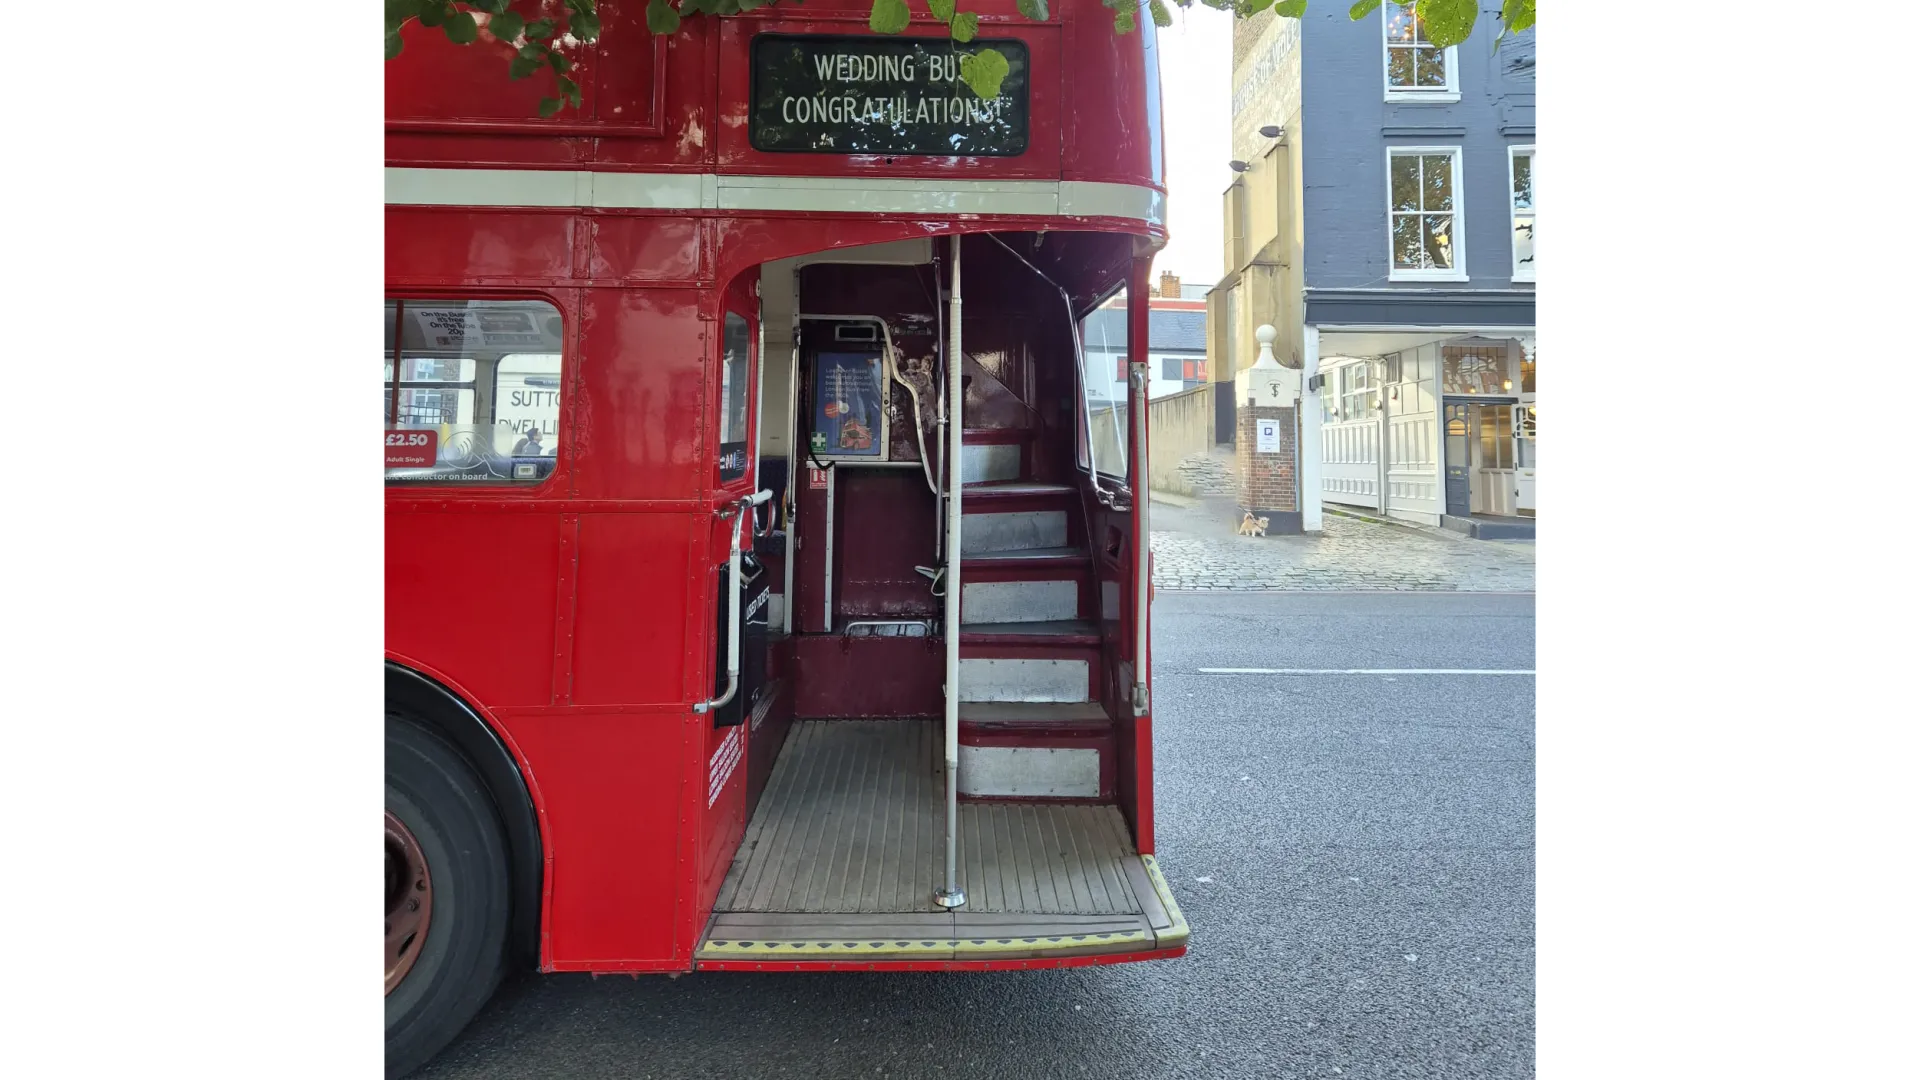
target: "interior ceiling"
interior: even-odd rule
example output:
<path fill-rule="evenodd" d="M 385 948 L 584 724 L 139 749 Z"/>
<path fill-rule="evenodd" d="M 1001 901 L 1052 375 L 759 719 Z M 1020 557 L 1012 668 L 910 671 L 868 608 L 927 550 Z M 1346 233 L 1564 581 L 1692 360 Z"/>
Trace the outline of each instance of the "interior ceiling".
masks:
<path fill-rule="evenodd" d="M 766 263 L 761 268 L 762 318 L 770 339 L 785 341 L 790 337 L 790 324 L 795 308 L 793 272 L 800 266 L 817 263 L 866 263 L 912 265 L 927 263 L 933 256 L 933 247 L 931 239 L 922 238 L 827 250 Z"/>

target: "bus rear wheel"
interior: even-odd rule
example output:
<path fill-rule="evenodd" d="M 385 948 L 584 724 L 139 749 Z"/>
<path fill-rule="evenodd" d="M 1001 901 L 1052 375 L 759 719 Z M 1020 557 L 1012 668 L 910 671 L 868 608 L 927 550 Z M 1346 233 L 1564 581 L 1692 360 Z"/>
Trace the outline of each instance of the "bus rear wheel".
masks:
<path fill-rule="evenodd" d="M 391 712 L 386 720 L 386 1071 L 390 1079 L 406 1075 L 438 1053 L 472 1020 L 498 985 L 506 964 L 509 903 L 507 852 L 503 830 L 484 784 L 454 747 L 427 727 Z"/>

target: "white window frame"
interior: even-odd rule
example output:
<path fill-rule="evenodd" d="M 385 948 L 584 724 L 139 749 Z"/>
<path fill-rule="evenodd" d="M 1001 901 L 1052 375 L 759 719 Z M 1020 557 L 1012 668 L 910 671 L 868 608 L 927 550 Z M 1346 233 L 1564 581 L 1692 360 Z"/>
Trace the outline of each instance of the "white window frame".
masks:
<path fill-rule="evenodd" d="M 1446 81 L 1443 87 L 1426 89 L 1394 87 L 1389 81 L 1391 68 L 1391 49 L 1388 43 L 1389 17 L 1392 9 L 1400 5 L 1383 2 L 1381 9 L 1382 80 L 1387 102 L 1414 102 L 1457 103 L 1460 99 L 1457 46 L 1446 46 L 1443 51 Z"/>
<path fill-rule="evenodd" d="M 1537 230 L 1535 236 L 1534 261 L 1523 267 L 1518 258 L 1517 243 L 1512 239 L 1517 230 L 1519 211 L 1513 206 L 1513 195 L 1515 183 L 1515 162 L 1517 157 L 1523 155 L 1530 157 L 1530 179 L 1535 189 L 1535 206 L 1529 210 L 1527 215 L 1531 223 L 1537 218 L 1537 176 L 1531 176 L 1531 167 L 1536 156 L 1534 144 L 1508 146 L 1508 185 L 1507 198 L 1510 220 L 1509 233 L 1512 264 L 1512 280 L 1516 282 L 1537 282 Z"/>
<path fill-rule="evenodd" d="M 1371 397 L 1376 391 L 1372 384 L 1371 364 L 1366 359 L 1346 364 L 1337 369 L 1339 377 L 1339 401 L 1340 421 L 1345 422 L 1368 418 L 1371 412 Z"/>
<path fill-rule="evenodd" d="M 1388 204 L 1384 209 L 1389 281 L 1434 281 L 1469 282 L 1467 271 L 1465 201 L 1462 146 L 1457 145 L 1447 146 L 1390 146 L 1386 148 L 1384 201 Z M 1394 266 L 1392 182 L 1393 160 L 1397 156 L 1440 155 L 1450 155 L 1452 166 L 1451 188 L 1454 206 L 1451 212 L 1454 217 L 1453 236 L 1455 257 L 1452 269 L 1401 269 Z M 1508 186 L 1508 201 L 1511 205 L 1511 180 Z"/>

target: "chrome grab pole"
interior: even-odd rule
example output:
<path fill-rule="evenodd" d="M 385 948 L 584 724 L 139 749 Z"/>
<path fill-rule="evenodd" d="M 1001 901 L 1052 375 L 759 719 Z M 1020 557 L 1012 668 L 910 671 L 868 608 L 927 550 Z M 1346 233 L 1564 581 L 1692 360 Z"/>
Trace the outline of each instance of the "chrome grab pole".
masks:
<path fill-rule="evenodd" d="M 740 543 L 742 522 L 752 509 L 769 501 L 772 494 L 770 490 L 763 489 L 715 512 L 719 515 L 733 517 L 729 570 L 729 633 L 726 690 L 717 697 L 694 705 L 695 714 L 705 714 L 730 703 L 738 690 L 739 683 L 742 628 L 741 573 L 742 553 Z"/>
<path fill-rule="evenodd" d="M 950 909 L 965 905 L 966 897 L 957 880 L 957 782 L 959 739 L 959 654 L 961 589 L 960 572 L 962 493 L 960 469 L 963 426 L 961 312 L 961 236 L 952 236 L 946 384 L 949 406 L 947 432 L 947 536 L 945 552 L 945 677 L 946 861 L 945 887 L 936 890 L 933 899 L 938 907 Z"/>

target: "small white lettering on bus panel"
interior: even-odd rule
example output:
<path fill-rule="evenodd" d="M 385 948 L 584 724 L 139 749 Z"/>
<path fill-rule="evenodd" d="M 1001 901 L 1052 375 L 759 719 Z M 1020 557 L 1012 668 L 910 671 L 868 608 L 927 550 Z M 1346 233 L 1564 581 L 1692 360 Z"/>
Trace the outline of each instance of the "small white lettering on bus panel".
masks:
<path fill-rule="evenodd" d="M 817 75 L 823 82 L 830 79 L 842 82 L 891 80 L 889 81 L 909 81 L 915 78 L 915 62 L 912 56 L 890 56 L 838 54 L 827 54 L 813 57 Z"/>
<path fill-rule="evenodd" d="M 963 124 L 990 123 L 999 119 L 1004 99 L 998 98 L 988 101 L 959 97 L 922 97 L 910 103 L 906 95 L 880 99 L 818 94 L 809 97 L 783 97 L 781 105 L 781 119 L 787 123 L 848 123 L 855 122 Z"/>

